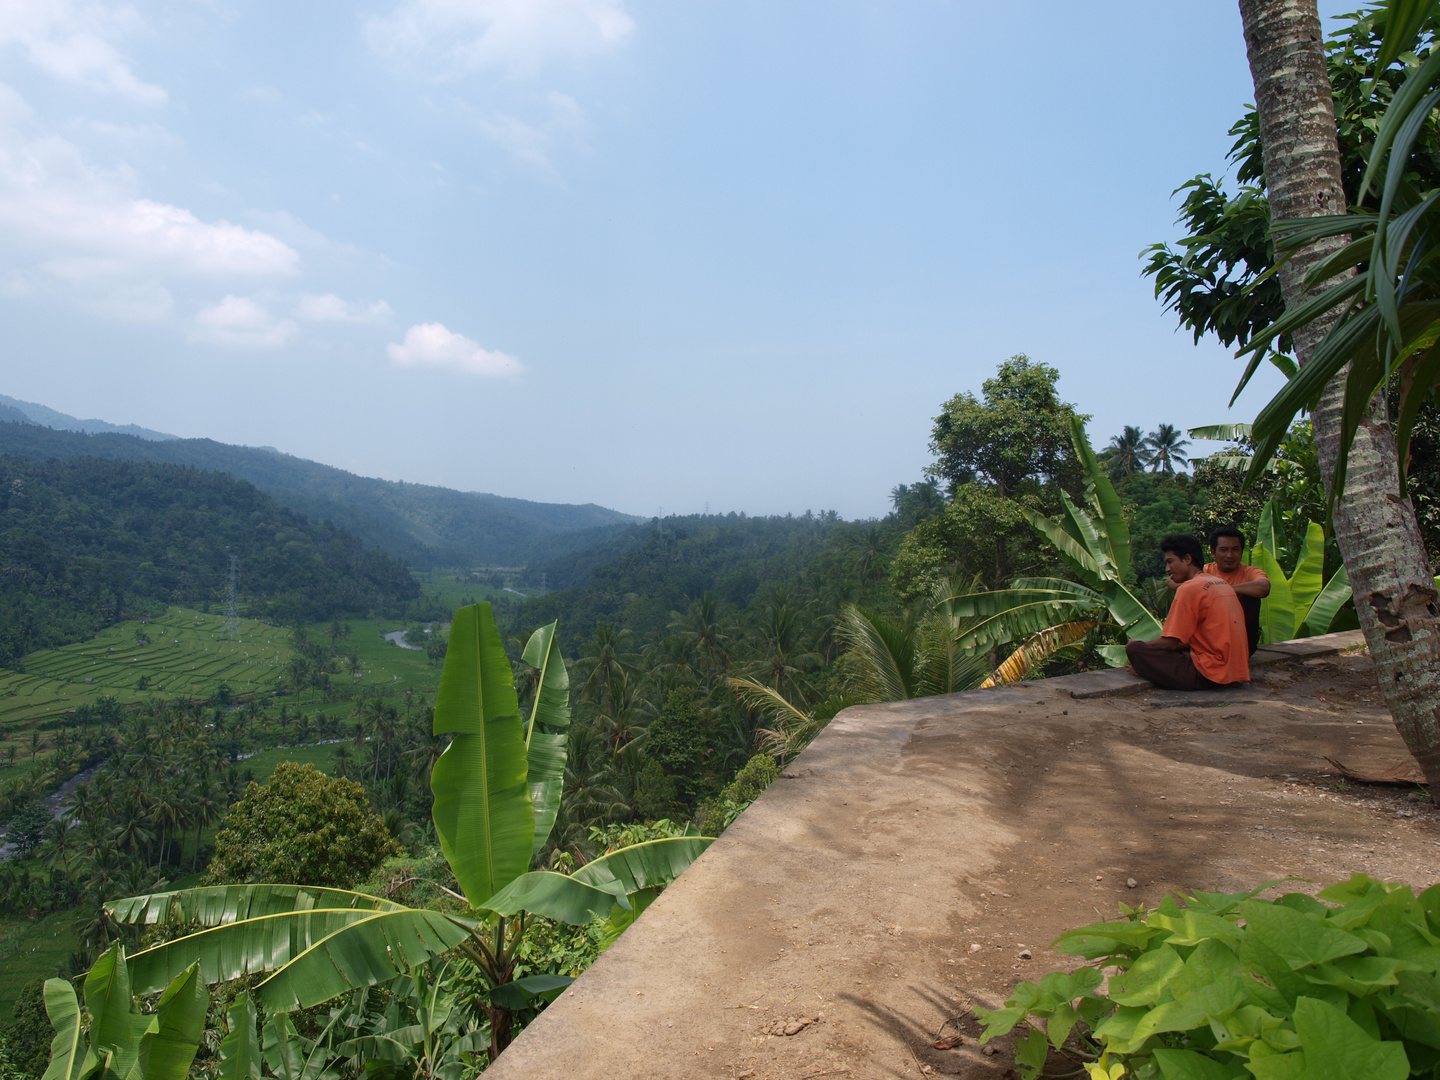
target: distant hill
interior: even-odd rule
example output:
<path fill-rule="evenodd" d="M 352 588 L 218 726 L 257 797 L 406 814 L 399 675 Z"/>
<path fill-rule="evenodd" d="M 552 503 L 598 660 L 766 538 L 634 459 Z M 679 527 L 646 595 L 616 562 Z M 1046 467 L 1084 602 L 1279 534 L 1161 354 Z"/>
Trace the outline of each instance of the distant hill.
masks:
<path fill-rule="evenodd" d="M 230 554 L 238 557 L 240 606 L 249 614 L 275 621 L 316 620 L 399 608 L 420 594 L 417 583 L 402 562 L 376 551 L 366 551 L 356 537 L 330 524 L 307 520 L 245 482 L 222 474 L 172 465 L 77 458 L 37 462 L 25 457 L 0 456 L 0 664 L 8 665 L 28 652 L 87 638 L 127 614 L 152 612 L 169 604 L 219 602 L 225 594 Z"/>
<path fill-rule="evenodd" d="M 366 544 L 419 567 L 534 566 L 606 541 L 639 519 L 595 505 L 552 504 L 365 477 L 269 449 L 234 446 L 207 439 L 147 438 L 114 432 L 95 434 L 10 422 L 0 412 L 0 454 L 20 455 L 36 460 L 90 456 L 105 459 L 175 464 L 222 472 L 251 483 L 292 510 L 352 532 Z M 0 407 L 14 399 L 0 397 Z"/>
<path fill-rule="evenodd" d="M 0 420 L 15 422 L 27 422 L 59 430 L 92 434 L 101 433 L 115 433 L 131 435 L 145 440 L 160 441 L 176 439 L 177 436 L 148 429 L 133 424 L 117 425 L 96 419 L 82 420 L 40 404 L 22 401 L 0 394 Z"/>

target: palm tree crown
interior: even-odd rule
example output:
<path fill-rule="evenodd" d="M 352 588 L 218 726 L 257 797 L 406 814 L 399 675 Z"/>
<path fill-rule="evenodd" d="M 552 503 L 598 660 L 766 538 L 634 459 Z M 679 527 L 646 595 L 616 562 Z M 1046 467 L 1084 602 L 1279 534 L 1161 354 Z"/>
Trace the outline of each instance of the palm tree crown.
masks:
<path fill-rule="evenodd" d="M 1188 455 L 1184 449 L 1191 445 L 1190 440 L 1182 438 L 1178 429 L 1168 424 L 1160 424 L 1157 429 L 1146 438 L 1145 445 L 1151 455 L 1151 472 L 1173 475 L 1176 466 L 1185 466 L 1188 462 Z"/>

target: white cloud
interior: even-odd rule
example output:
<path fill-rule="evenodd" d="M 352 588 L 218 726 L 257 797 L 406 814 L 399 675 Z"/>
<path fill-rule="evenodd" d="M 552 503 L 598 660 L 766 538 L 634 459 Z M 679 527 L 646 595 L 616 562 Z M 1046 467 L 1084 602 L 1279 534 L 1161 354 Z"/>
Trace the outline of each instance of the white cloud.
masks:
<path fill-rule="evenodd" d="M 139 19 L 132 8 L 92 3 L 81 6 L 66 0 L 0 0 L 0 44 L 17 44 L 26 50 L 32 63 L 54 77 L 83 85 L 98 92 L 115 93 L 146 104 L 163 104 L 167 95 L 161 87 L 140 80 L 110 40 L 139 25 Z"/>
<path fill-rule="evenodd" d="M 365 28 L 370 45 L 377 53 L 402 61 L 439 60 L 443 74 L 458 75 L 485 68 L 504 68 L 518 74 L 532 74 L 549 59 L 582 59 L 620 46 L 631 36 L 635 25 L 622 0 L 404 0 L 389 15 L 367 19 Z"/>
<path fill-rule="evenodd" d="M 523 369 L 518 360 L 509 354 L 484 349 L 471 339 L 452 332 L 440 323 L 412 325 L 407 331 L 403 343 L 388 345 L 388 353 L 392 360 L 402 366 L 433 366 L 446 367 L 469 374 L 488 375 L 518 375 Z"/>
<path fill-rule="evenodd" d="M 297 330 L 296 324 L 289 320 L 277 320 L 260 304 L 250 298 L 227 295 L 218 304 L 200 310 L 195 317 L 195 338 L 233 346 L 255 348 L 273 348 L 284 344 Z"/>
<path fill-rule="evenodd" d="M 332 293 L 321 295 L 302 294 L 295 311 L 296 317 L 315 322 L 377 323 L 388 321 L 393 314 L 391 307 L 382 299 L 366 306 L 351 303 Z"/>
<path fill-rule="evenodd" d="M 248 88 L 243 91 L 243 96 L 270 105 L 277 105 L 281 103 L 282 96 L 279 90 L 273 87 L 261 85 Z"/>
<path fill-rule="evenodd" d="M 299 253 L 275 236 L 221 220 L 208 223 L 182 207 L 133 196 L 133 179 L 125 169 L 103 170 L 90 164 L 75 145 L 54 135 L 25 140 L 12 127 L 0 129 L 0 237 L 12 251 L 28 248 L 39 252 L 48 269 L 63 277 L 167 272 L 189 274 L 289 275 L 298 272 Z"/>

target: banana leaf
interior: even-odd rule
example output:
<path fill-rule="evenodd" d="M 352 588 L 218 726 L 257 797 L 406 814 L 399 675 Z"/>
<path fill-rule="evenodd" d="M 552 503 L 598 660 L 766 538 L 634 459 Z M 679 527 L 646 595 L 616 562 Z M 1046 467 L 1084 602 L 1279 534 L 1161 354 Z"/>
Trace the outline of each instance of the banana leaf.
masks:
<path fill-rule="evenodd" d="M 198 964 L 193 964 L 169 985 L 159 1001 L 154 1015 L 155 1031 L 147 1036 L 141 1046 L 138 1063 L 140 1075 L 146 1080 L 186 1080 L 203 1034 L 210 998 L 207 988 L 199 976 Z"/>
<path fill-rule="evenodd" d="M 174 924 L 213 927 L 265 916 L 322 909 L 351 909 L 357 911 L 404 910 L 404 905 L 350 890 L 315 888 L 286 884 L 254 884 L 214 886 L 144 895 L 106 902 L 105 909 L 117 922 L 161 925 Z"/>
<path fill-rule="evenodd" d="M 547 974 L 539 974 L 510 981 L 492 988 L 484 994 L 494 1005 L 515 1010 L 527 1007 L 536 999 L 552 1000 L 575 981 L 572 977 Z"/>
<path fill-rule="evenodd" d="M 219 1045 L 220 1057 L 219 1075 L 222 1080 L 260 1080 L 262 1068 L 262 1049 L 256 1032 L 257 1016 L 255 1006 L 249 993 L 242 992 L 235 1000 L 228 1012 L 229 1032 Z"/>
<path fill-rule="evenodd" d="M 1252 431 L 1251 425 L 1243 423 L 1229 423 L 1204 426 L 1188 429 L 1187 433 L 1190 438 L 1213 441 L 1236 442 L 1250 438 Z"/>
<path fill-rule="evenodd" d="M 432 769 L 433 818 L 441 846 L 468 901 L 477 908 L 528 868 L 534 848 L 535 818 L 527 779 L 528 753 L 509 662 L 488 602 L 460 608 L 454 618 L 434 710 L 434 735 L 452 734 L 454 738 Z"/>
<path fill-rule="evenodd" d="M 516 878 L 483 905 L 486 909 L 502 916 L 511 916 L 525 910 L 573 925 L 586 925 L 598 915 L 604 915 L 614 904 L 627 904 L 622 884 L 612 881 L 598 885 L 552 871 L 532 871 Z"/>
<path fill-rule="evenodd" d="M 277 914 L 211 928 L 142 951 L 127 958 L 131 980 L 136 994 L 159 991 L 190 964 L 199 961 L 202 980 L 208 985 L 246 975 L 280 970 L 351 927 L 365 926 L 365 935 L 383 950 L 387 933 L 378 925 L 395 920 L 433 927 L 442 921 L 455 929 L 434 931 L 451 943 L 436 951 L 444 951 L 465 938 L 473 922 L 433 912 L 403 908 L 393 911 L 322 910 Z"/>
<path fill-rule="evenodd" d="M 1331 624 L 1341 607 L 1351 598 L 1352 592 L 1346 568 L 1342 565 L 1326 584 L 1311 605 L 1303 623 L 1303 629 L 1310 635 L 1320 635 L 1328 632 Z"/>
<path fill-rule="evenodd" d="M 1128 640 L 1150 640 L 1161 635 L 1162 628 L 1160 623 L 1150 611 L 1132 594 L 1126 586 L 1118 582 L 1113 582 L 1102 591 L 1101 595 L 1111 616 L 1125 631 Z"/>
<path fill-rule="evenodd" d="M 1128 577 L 1130 568 L 1130 533 L 1121 502 L 1110 480 L 1107 470 L 1100 465 L 1087 438 L 1083 423 L 1079 418 L 1071 416 L 1072 441 L 1086 477 L 1086 489 L 1099 512 L 1115 573 L 1122 582 Z"/>
<path fill-rule="evenodd" d="M 1276 536 L 1276 519 L 1277 509 L 1273 499 L 1267 501 L 1262 508 L 1258 523 L 1255 544 L 1263 547 L 1277 560 L 1282 559 L 1285 553 Z"/>
<path fill-rule="evenodd" d="M 1288 580 L 1297 624 L 1294 631 L 1299 632 L 1299 624 L 1303 622 L 1323 587 L 1323 572 L 1325 539 L 1323 526 L 1317 522 L 1310 522 L 1307 528 L 1304 543 L 1294 571 Z"/>
<path fill-rule="evenodd" d="M 1096 625 L 1093 620 L 1082 620 L 1048 628 L 1026 639 L 981 685 L 982 689 L 1019 681 L 1031 670 L 1061 649 L 1083 639 Z"/>
<path fill-rule="evenodd" d="M 629 897 L 631 905 L 627 910 L 616 906 L 612 908 L 603 928 L 600 943 L 601 952 L 607 949 L 625 932 L 648 907 L 659 894 L 659 888 L 643 889 Z"/>
<path fill-rule="evenodd" d="M 1089 551 L 1056 522 L 1026 507 L 1020 507 L 1021 512 L 1025 519 L 1052 544 L 1065 562 L 1091 587 L 1097 587 L 1103 576 L 1100 565 Z"/>
<path fill-rule="evenodd" d="M 663 885 L 679 876 L 714 842 L 714 837 L 694 836 L 681 836 L 650 841 L 621 848 L 586 864 L 575 871 L 572 878 L 604 888 L 611 882 L 618 882 L 627 895 L 649 887 Z"/>
<path fill-rule="evenodd" d="M 469 937 L 474 925 L 431 910 L 413 909 L 400 912 L 374 913 L 364 920 L 343 927 L 301 953 L 259 985 L 255 992 L 270 1013 L 315 1006 L 357 987 L 374 985 L 391 979 L 457 946 Z"/>
<path fill-rule="evenodd" d="M 1270 581 L 1271 591 L 1261 602 L 1260 616 L 1261 642 L 1266 644 L 1289 640 L 1294 637 L 1296 626 L 1296 611 L 1288 580 L 1279 564 L 1266 546 L 1258 543 L 1252 548 L 1251 555 L 1254 564 L 1265 572 Z"/>
<path fill-rule="evenodd" d="M 51 1057 L 41 1080 L 78 1080 L 93 1071 L 97 1062 L 82 1031 L 80 1006 L 73 986 L 67 979 L 47 979 L 43 991 L 46 1011 L 55 1032 L 51 1045 Z"/>
<path fill-rule="evenodd" d="M 89 1036 L 92 1049 L 99 1058 L 108 1059 L 107 1072 L 123 1078 L 128 1077 L 139 1057 L 141 1039 L 152 1018 L 134 1013 L 129 974 L 121 945 L 117 941 L 94 964 L 84 980 L 85 1006 L 91 1017 Z"/>
<path fill-rule="evenodd" d="M 527 643 L 522 660 L 540 672 L 536 687 L 535 700 L 526 730 L 528 769 L 528 780 L 535 822 L 531 858 L 536 857 L 547 841 L 558 813 L 563 786 L 570 713 L 568 673 L 559 649 L 556 622 L 536 629 Z"/>

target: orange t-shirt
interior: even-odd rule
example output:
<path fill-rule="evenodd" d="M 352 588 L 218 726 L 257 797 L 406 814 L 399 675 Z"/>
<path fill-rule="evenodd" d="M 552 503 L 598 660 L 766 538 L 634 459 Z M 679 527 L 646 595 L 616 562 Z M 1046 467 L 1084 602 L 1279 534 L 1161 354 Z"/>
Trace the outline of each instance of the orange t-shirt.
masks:
<path fill-rule="evenodd" d="M 1163 636 L 1177 639 L 1189 646 L 1193 663 L 1201 675 L 1213 682 L 1223 684 L 1249 681 L 1248 644 L 1244 613 L 1237 595 L 1231 585 L 1218 576 L 1202 573 L 1181 584 L 1177 590 L 1162 632 Z"/>
<path fill-rule="evenodd" d="M 1227 574 L 1220 570 L 1217 563 L 1211 562 L 1204 566 L 1203 573 L 1220 578 L 1232 586 L 1244 583 L 1262 580 L 1268 580 L 1268 576 L 1260 568 L 1242 563 L 1233 573 Z"/>

